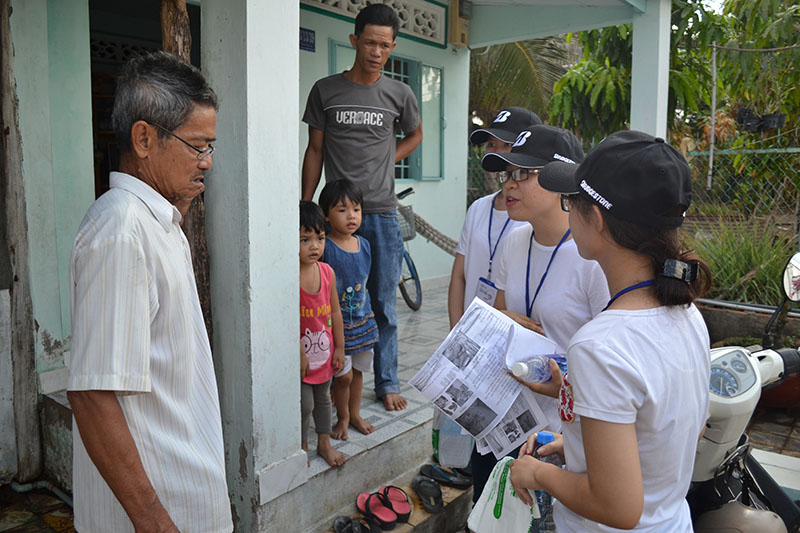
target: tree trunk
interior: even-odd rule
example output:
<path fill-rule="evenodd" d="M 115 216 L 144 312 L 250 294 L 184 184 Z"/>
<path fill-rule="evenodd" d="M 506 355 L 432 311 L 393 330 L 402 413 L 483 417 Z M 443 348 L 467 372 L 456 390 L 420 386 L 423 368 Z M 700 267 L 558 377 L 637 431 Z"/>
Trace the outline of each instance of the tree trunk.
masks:
<path fill-rule="evenodd" d="M 190 246 L 198 294 L 210 343 L 212 338 L 209 264 L 204 225 L 205 211 L 202 193 L 192 203 L 189 210 L 184 218 L 182 225 Z M 161 16 L 162 44 L 163 50 L 176 56 L 188 63 L 190 62 L 191 40 L 190 24 L 185 0 L 161 0 Z"/>

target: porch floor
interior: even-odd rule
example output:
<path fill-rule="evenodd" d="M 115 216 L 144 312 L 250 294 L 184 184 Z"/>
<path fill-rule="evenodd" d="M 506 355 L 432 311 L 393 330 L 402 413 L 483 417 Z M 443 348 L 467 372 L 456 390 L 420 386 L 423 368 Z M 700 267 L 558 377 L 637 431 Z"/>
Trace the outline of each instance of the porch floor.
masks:
<path fill-rule="evenodd" d="M 398 295 L 399 343 L 398 372 L 401 383 L 401 392 L 410 405 L 404 411 L 387 412 L 372 392 L 373 374 L 365 374 L 362 407 L 362 416 L 377 428 L 371 435 L 363 435 L 350 428 L 348 441 L 333 441 L 334 447 L 348 457 L 381 445 L 396 436 L 429 421 L 432 416 L 432 407 L 417 391 L 408 385 L 408 381 L 421 367 L 448 333 L 449 325 L 447 310 L 447 277 L 423 283 L 423 303 L 420 311 L 412 312 Z M 757 450 L 756 457 L 794 499 L 800 498 L 800 410 L 758 409 L 750 426 L 751 441 Z M 8 485 L 0 486 L 0 532 L 19 532 L 48 533 L 73 531 L 71 509 L 47 491 L 39 490 L 17 495 Z M 331 468 L 315 451 L 317 443 L 312 440 L 309 444 L 311 462 L 309 476 L 314 477 Z M 361 488 L 353 487 L 353 499 Z M 314 438 L 314 432 L 310 431 L 310 438 Z"/>

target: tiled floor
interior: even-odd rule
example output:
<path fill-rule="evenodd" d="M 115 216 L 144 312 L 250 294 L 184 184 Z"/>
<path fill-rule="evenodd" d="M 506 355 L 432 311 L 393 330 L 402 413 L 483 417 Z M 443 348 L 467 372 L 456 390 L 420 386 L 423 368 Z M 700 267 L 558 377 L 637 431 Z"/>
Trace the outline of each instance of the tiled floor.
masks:
<path fill-rule="evenodd" d="M 775 480 L 789 495 L 795 501 L 800 501 L 800 409 L 773 409 L 759 408 L 756 412 L 748 428 L 748 434 L 753 447 L 757 449 L 754 455 Z"/>
<path fill-rule="evenodd" d="M 22 494 L 14 492 L 9 485 L 1 485 L 0 490 L 0 532 L 15 533 L 70 533 L 74 532 L 72 510 L 62 501 L 45 490 L 36 490 Z"/>
<path fill-rule="evenodd" d="M 362 416 L 375 427 L 375 432 L 365 436 L 350 427 L 347 441 L 332 440 L 335 449 L 349 457 L 387 441 L 398 434 L 432 418 L 432 407 L 419 392 L 408 385 L 408 381 L 423 365 L 449 332 L 449 321 L 447 311 L 447 279 L 427 281 L 423 287 L 423 301 L 421 310 L 414 312 L 407 307 L 398 293 L 399 348 L 398 359 L 398 375 L 401 386 L 401 394 L 408 400 L 409 406 L 404 411 L 390 412 L 385 410 L 382 403 L 377 401 L 373 390 L 374 377 L 373 373 L 365 373 L 362 406 Z M 309 430 L 309 446 L 311 462 L 309 475 L 312 477 L 331 467 L 316 453 L 316 434 Z M 334 412 L 333 423 L 337 419 Z"/>
<path fill-rule="evenodd" d="M 800 409 L 758 409 L 749 427 L 748 431 L 752 444 L 760 449 L 794 457 L 800 458 Z"/>

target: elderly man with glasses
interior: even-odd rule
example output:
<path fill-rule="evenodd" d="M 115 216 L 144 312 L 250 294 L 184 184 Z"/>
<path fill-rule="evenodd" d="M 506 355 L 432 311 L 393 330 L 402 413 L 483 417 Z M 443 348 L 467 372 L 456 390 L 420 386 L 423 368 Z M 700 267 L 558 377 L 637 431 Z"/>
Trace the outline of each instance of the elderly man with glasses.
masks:
<path fill-rule="evenodd" d="M 110 173 L 110 190 L 93 203 L 79 227 L 71 259 L 72 317 L 72 345 L 68 394 L 73 413 L 73 475 L 75 526 L 78 531 L 191 531 L 228 532 L 233 529 L 226 481 L 219 401 L 209 343 L 197 295 L 188 242 L 179 225 L 193 198 L 204 191 L 204 173 L 211 169 L 216 133 L 217 96 L 197 69 L 164 52 L 134 58 L 126 65 L 118 81 L 112 119 L 121 152 L 120 171 Z"/>

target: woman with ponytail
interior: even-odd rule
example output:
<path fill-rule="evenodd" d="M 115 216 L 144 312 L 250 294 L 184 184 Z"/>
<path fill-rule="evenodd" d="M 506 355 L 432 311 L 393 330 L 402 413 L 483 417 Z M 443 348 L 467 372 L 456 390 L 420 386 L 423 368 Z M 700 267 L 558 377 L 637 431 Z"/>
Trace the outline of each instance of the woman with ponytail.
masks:
<path fill-rule="evenodd" d="M 562 208 L 569 213 L 570 227 L 581 257 L 598 261 L 606 276 L 611 297 L 605 310 L 581 328 L 570 341 L 567 353 L 569 373 L 564 377 L 558 397 L 564 439 L 540 448 L 539 454 L 559 453 L 565 457 L 566 470 L 533 458 L 534 436 L 530 439 L 511 468 L 511 481 L 522 499 L 532 504 L 531 489 L 543 489 L 558 500 L 553 513 L 558 531 L 613 531 L 617 528 L 644 531 L 692 531 L 691 519 L 685 496 L 690 483 L 696 447 L 708 413 L 709 337 L 703 318 L 692 303 L 711 283 L 707 266 L 680 250 L 677 232 L 691 200 L 691 171 L 682 155 L 662 140 L 636 131 L 623 131 L 610 135 L 595 148 L 579 166 L 555 162 L 543 167 L 538 180 L 543 189 L 562 194 Z"/>

